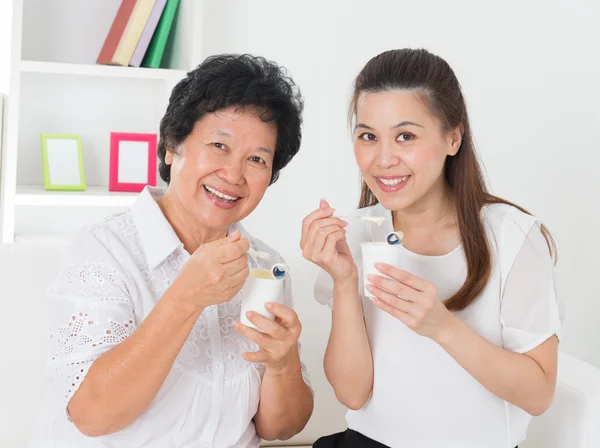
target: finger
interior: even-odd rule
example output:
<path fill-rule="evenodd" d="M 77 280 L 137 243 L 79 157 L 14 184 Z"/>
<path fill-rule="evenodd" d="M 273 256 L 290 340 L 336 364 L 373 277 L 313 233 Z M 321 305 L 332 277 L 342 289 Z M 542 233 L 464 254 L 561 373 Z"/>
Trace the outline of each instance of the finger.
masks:
<path fill-rule="evenodd" d="M 345 228 L 348 224 L 347 222 L 335 217 L 331 217 L 318 220 L 313 222 L 307 234 L 305 244 L 308 245 L 316 241 L 319 234 L 322 234 L 327 231 L 325 229 L 335 226 L 337 231 Z"/>
<path fill-rule="evenodd" d="M 327 208 L 331 208 L 331 207 L 327 201 L 325 199 L 321 199 L 320 202 L 320 206 L 319 208 L 323 209 Z"/>
<path fill-rule="evenodd" d="M 280 319 L 282 324 L 285 328 L 290 329 L 294 328 L 300 325 L 300 322 L 297 313 L 293 309 L 289 308 L 282 304 L 275 302 L 268 302 L 265 306 L 268 311 Z"/>
<path fill-rule="evenodd" d="M 326 242 L 328 237 L 333 233 L 338 232 L 346 233 L 345 230 L 336 224 L 333 224 L 328 226 L 317 229 L 311 229 L 311 236 L 309 236 L 307 243 L 307 247 L 308 251 L 313 257 L 323 251 Z"/>
<path fill-rule="evenodd" d="M 422 292 L 426 290 L 429 284 L 429 283 L 405 271 L 399 269 L 390 265 L 383 263 L 376 263 L 375 266 L 378 271 L 388 276 L 393 278 L 402 283 L 418 291 Z"/>
<path fill-rule="evenodd" d="M 405 325 L 409 326 L 409 324 L 412 319 L 410 315 L 376 298 L 372 300 L 376 306 L 389 314 L 403 322 Z"/>
<path fill-rule="evenodd" d="M 216 256 L 218 261 L 223 264 L 230 262 L 239 258 L 243 256 L 247 259 L 247 253 L 250 247 L 250 244 L 247 238 L 243 238 L 238 241 L 220 246 L 217 250 Z"/>
<path fill-rule="evenodd" d="M 255 329 L 249 327 L 241 323 L 236 321 L 234 323 L 234 327 L 238 332 L 249 340 L 259 345 L 263 349 L 269 351 L 273 348 L 273 338 L 270 336 Z"/>
<path fill-rule="evenodd" d="M 248 267 L 248 261 L 246 255 L 235 260 L 223 265 L 226 275 L 233 276 L 242 271 L 246 270 Z"/>
<path fill-rule="evenodd" d="M 368 277 L 369 282 L 379 288 L 389 292 L 404 299 L 408 301 L 414 302 L 418 300 L 418 297 L 421 293 L 410 287 L 393 279 L 371 274 Z"/>
<path fill-rule="evenodd" d="M 247 264 L 242 270 L 230 276 L 230 284 L 232 288 L 238 290 L 235 292 L 239 291 L 246 281 L 248 277 L 249 273 L 249 269 Z"/>
<path fill-rule="evenodd" d="M 254 363 L 260 363 L 267 364 L 272 361 L 272 355 L 268 352 L 264 350 L 260 350 L 256 352 L 247 352 L 243 353 L 243 357 L 247 362 Z"/>
<path fill-rule="evenodd" d="M 372 294 L 380 301 L 385 303 L 389 306 L 409 315 L 413 315 L 415 312 L 415 305 L 397 296 L 372 285 L 367 285 L 367 290 Z"/>
<path fill-rule="evenodd" d="M 325 260 L 331 259 L 337 251 L 337 246 L 338 242 L 346 240 L 346 231 L 337 231 L 330 234 L 327 238 L 324 245 L 323 249 L 320 254 L 320 257 Z"/>
<path fill-rule="evenodd" d="M 265 317 L 259 313 L 250 311 L 245 314 L 250 321 L 258 328 L 263 332 L 269 335 L 274 339 L 278 340 L 282 339 L 282 335 L 286 332 L 286 328 L 276 322 Z"/>
<path fill-rule="evenodd" d="M 302 235 L 300 243 L 300 247 L 303 248 L 307 238 L 308 232 L 313 222 L 320 219 L 327 218 L 331 217 L 335 211 L 333 208 L 320 208 L 307 215 L 304 219 L 302 225 Z"/>

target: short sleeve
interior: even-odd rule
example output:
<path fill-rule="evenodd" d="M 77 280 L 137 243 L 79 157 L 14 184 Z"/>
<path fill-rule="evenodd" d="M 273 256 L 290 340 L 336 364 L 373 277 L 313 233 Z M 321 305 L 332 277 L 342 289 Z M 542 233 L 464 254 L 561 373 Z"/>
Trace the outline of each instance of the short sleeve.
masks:
<path fill-rule="evenodd" d="M 293 303 L 292 280 L 290 275 L 287 275 L 284 280 L 283 303 L 286 307 L 293 309 L 294 308 Z M 298 349 L 301 361 L 301 373 L 304 381 L 314 395 L 311 379 L 310 375 L 306 366 L 302 360 L 302 347 L 299 341 L 298 345 Z"/>
<path fill-rule="evenodd" d="M 559 338 L 564 321 L 564 312 L 557 296 L 554 277 L 554 262 L 550 254 L 547 242 L 542 233 L 539 224 L 535 223 L 532 227 L 519 251 L 507 278 L 501 301 L 501 316 L 503 343 L 504 348 L 519 353 L 524 353 L 534 349 L 549 338 L 556 334 Z"/>
<path fill-rule="evenodd" d="M 99 356 L 108 351 L 132 334 L 135 329 L 133 307 L 124 273 L 96 232 L 87 229 L 76 237 L 67 259 L 66 264 L 57 278 L 48 290 L 49 310 L 49 357 L 47 365 L 50 376 L 66 404 L 76 392 L 92 364 Z"/>

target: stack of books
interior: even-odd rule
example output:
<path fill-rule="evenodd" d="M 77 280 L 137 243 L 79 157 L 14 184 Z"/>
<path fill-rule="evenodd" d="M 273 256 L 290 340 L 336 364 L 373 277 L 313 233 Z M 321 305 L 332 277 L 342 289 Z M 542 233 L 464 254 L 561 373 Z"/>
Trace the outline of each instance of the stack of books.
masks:
<path fill-rule="evenodd" d="M 96 62 L 100 64 L 139 67 L 160 68 L 162 59 L 180 0 L 122 0 L 121 4 Z"/>

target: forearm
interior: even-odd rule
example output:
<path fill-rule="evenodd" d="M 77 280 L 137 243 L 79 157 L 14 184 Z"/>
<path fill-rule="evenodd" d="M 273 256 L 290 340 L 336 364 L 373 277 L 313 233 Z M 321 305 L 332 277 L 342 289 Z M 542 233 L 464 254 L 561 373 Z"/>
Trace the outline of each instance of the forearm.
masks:
<path fill-rule="evenodd" d="M 68 411 L 74 423 L 82 433 L 91 436 L 98 436 L 112 433 L 121 430 L 133 422 L 145 411 L 160 389 L 200 313 L 199 309 L 185 309 L 176 300 L 176 291 L 168 290 L 152 311 L 131 336 L 112 349 L 101 356 L 94 362 L 80 387 L 68 404 Z"/>
<path fill-rule="evenodd" d="M 298 354 L 296 353 L 292 364 L 282 372 L 275 372 L 267 368 L 261 386 L 261 397 L 258 411 L 254 418 L 257 434 L 265 440 L 287 440 L 302 430 L 310 418 L 313 410 L 313 397 L 311 391 L 302 378 L 300 360 Z"/>
<path fill-rule="evenodd" d="M 326 375 L 334 390 L 339 401 L 350 409 L 360 409 L 368 399 L 373 387 L 373 362 L 365 324 L 360 295 L 358 291 L 358 279 L 355 277 L 345 283 L 335 282 L 333 291 L 334 303 L 332 317 L 332 328 L 325 356 L 324 366 Z"/>
<path fill-rule="evenodd" d="M 449 330 L 437 341 L 458 363 L 489 391 L 500 398 L 521 408 L 532 415 L 540 415 L 547 409 L 553 398 L 556 380 L 555 375 L 547 375 L 539 364 L 529 356 L 509 351 L 491 343 L 479 335 L 465 324 L 458 317 L 453 316 Z"/>

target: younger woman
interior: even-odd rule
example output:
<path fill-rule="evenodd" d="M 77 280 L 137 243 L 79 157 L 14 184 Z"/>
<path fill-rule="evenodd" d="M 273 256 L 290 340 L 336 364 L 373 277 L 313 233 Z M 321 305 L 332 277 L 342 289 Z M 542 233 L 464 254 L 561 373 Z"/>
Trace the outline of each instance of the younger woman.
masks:
<path fill-rule="evenodd" d="M 457 77 L 445 61 L 427 51 L 403 49 L 385 52 L 370 60 L 357 77 L 351 107 L 356 157 L 364 181 L 358 215 L 386 217 L 382 226 L 360 219 L 340 220 L 326 201 L 303 221 L 301 246 L 305 257 L 325 270 L 315 285 L 317 299 L 333 309 L 331 334 L 324 362 L 326 374 L 340 402 L 351 409 L 347 415 L 348 431 L 318 440 L 314 447 L 513 448 L 524 439 L 532 415 L 542 414 L 552 402 L 556 382 L 558 337 L 562 319 L 553 283 L 553 239 L 540 221 L 516 205 L 488 193 L 475 152 L 465 103 Z M 363 297 L 360 242 L 381 241 L 392 231 L 404 232 L 400 265 L 377 265 L 380 275 L 369 276 L 366 287 L 374 299 Z"/>

